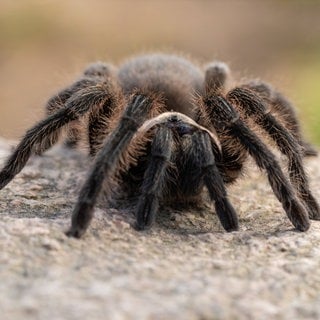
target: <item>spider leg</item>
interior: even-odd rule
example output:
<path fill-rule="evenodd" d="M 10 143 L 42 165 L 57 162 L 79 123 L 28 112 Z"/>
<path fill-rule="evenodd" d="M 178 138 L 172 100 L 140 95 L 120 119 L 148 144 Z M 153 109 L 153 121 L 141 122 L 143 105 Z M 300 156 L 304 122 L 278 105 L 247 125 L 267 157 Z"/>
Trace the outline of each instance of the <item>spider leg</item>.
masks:
<path fill-rule="evenodd" d="M 217 61 L 211 63 L 206 66 L 205 75 L 205 83 L 207 91 L 210 91 L 210 93 L 221 93 L 225 89 L 227 81 L 229 77 L 230 72 L 229 68 L 225 63 Z"/>
<path fill-rule="evenodd" d="M 81 90 L 75 95 L 68 99 L 64 107 L 60 109 L 55 113 L 43 120 L 27 131 L 25 135 L 20 142 L 11 156 L 10 156 L 0 174 L 0 189 L 7 185 L 23 168 L 31 155 L 36 153 L 40 148 L 44 140 L 45 147 L 49 148 L 56 142 L 56 138 L 60 133 L 63 127 L 72 121 L 76 120 L 88 112 L 93 110 L 98 109 L 110 99 L 109 89 L 107 84 L 104 84 L 86 88 Z"/>
<path fill-rule="evenodd" d="M 152 225 L 159 206 L 159 199 L 161 196 L 166 177 L 166 171 L 172 152 L 173 136 L 171 130 L 165 126 L 160 126 L 157 130 L 154 138 L 152 142 L 151 153 L 151 158 L 148 166 L 145 172 L 143 182 L 141 189 L 141 194 L 137 205 L 135 229 L 142 230 Z"/>
<path fill-rule="evenodd" d="M 268 133 L 283 154 L 287 156 L 289 162 L 288 165 L 289 176 L 292 183 L 296 188 L 299 197 L 303 200 L 306 205 L 310 218 L 320 220 L 320 209 L 316 200 L 310 190 L 307 176 L 303 166 L 303 162 L 299 144 L 293 135 L 279 122 L 276 119 L 268 110 L 262 99 L 252 91 L 245 88 L 236 88 L 228 93 L 227 98 L 235 105 L 239 106 L 246 115 L 254 119 L 255 122 Z"/>
<path fill-rule="evenodd" d="M 87 66 L 79 80 L 75 81 L 73 84 L 62 90 L 57 94 L 50 98 L 46 105 L 46 112 L 48 116 L 56 112 L 60 109 L 64 107 L 68 99 L 79 91 L 88 87 L 94 86 L 110 80 L 114 71 L 114 66 L 100 62 L 96 62 Z M 96 128 L 100 128 L 105 121 L 105 114 L 109 113 L 110 106 L 104 106 L 98 113 L 90 114 L 88 131 L 89 135 L 90 153 L 91 155 L 96 154 L 92 151 L 92 147 L 94 140 L 92 138 L 99 130 Z M 68 124 L 67 137 L 64 143 L 67 147 L 74 148 L 79 142 L 81 135 L 81 123 L 77 119 Z M 46 141 L 42 141 L 42 149 L 36 151 L 37 154 L 40 154 L 49 148 L 52 145 L 49 140 L 46 147 Z M 58 136 L 52 138 L 58 139 Z"/>
<path fill-rule="evenodd" d="M 206 132 L 199 131 L 192 134 L 193 147 L 192 151 L 193 153 L 193 157 L 198 160 L 199 169 L 202 171 L 204 182 L 208 190 L 210 198 L 214 203 L 216 212 L 222 225 L 226 231 L 234 231 L 238 230 L 238 220 L 236 212 L 227 197 L 227 193 L 224 184 L 224 182 L 216 165 L 213 150 L 217 150 L 216 148 L 212 148 L 212 141 Z"/>
<path fill-rule="evenodd" d="M 261 81 L 251 81 L 243 86 L 252 90 L 258 94 L 267 104 L 271 106 L 271 111 L 278 115 L 285 126 L 296 139 L 303 148 L 303 154 L 306 156 L 316 156 L 318 152 L 306 141 L 303 138 L 300 125 L 295 111 L 293 106 L 291 102 L 279 92 L 266 83 Z"/>
<path fill-rule="evenodd" d="M 88 87 L 97 85 L 100 82 L 95 79 L 87 77 L 83 77 L 77 81 L 70 86 L 60 91 L 60 92 L 49 99 L 46 105 L 46 113 L 48 117 L 63 108 L 64 108 L 67 102 L 73 95 L 82 90 Z M 80 124 L 78 120 L 75 120 L 69 123 L 67 131 L 67 137 L 64 143 L 67 147 L 74 148 L 78 144 L 80 137 Z M 45 151 L 50 148 L 53 143 L 53 141 L 57 141 L 60 136 L 56 134 L 46 138 L 45 137 L 38 149 L 39 150 L 35 150 L 35 153 L 40 155 Z"/>
<path fill-rule="evenodd" d="M 248 152 L 231 138 L 227 131 L 220 130 L 216 127 L 212 127 L 212 122 L 206 111 L 202 107 L 201 99 L 199 102 L 199 108 L 196 109 L 196 115 L 195 113 L 196 122 L 205 127 L 210 128 L 211 131 L 215 131 L 218 133 L 221 146 L 221 154 L 215 154 L 215 158 L 216 164 L 223 179 L 224 183 L 232 183 L 237 180 L 242 171 L 243 166 L 248 156 Z M 228 66 L 222 62 L 216 61 L 206 65 L 205 76 L 205 81 L 206 95 L 223 95 L 227 88 L 228 79 L 230 78 L 230 71 Z"/>
<path fill-rule="evenodd" d="M 89 114 L 88 125 L 88 132 L 89 152 L 90 156 L 94 157 L 101 148 L 102 148 L 105 138 L 110 131 L 110 123 L 109 121 L 116 112 L 119 112 L 119 107 L 123 106 L 121 96 L 115 86 L 112 91 L 112 99 L 109 100 L 98 110 Z"/>
<path fill-rule="evenodd" d="M 116 128 L 107 138 L 103 147 L 97 155 L 94 164 L 90 173 L 80 192 L 80 195 L 72 215 L 72 223 L 71 228 L 65 233 L 69 236 L 72 236 L 77 238 L 81 237 L 87 228 L 93 216 L 93 209 L 102 186 L 103 181 L 114 173 L 117 163 L 118 163 L 122 153 L 128 146 L 137 130 L 145 120 L 153 106 L 153 100 L 142 94 L 135 94 L 126 107 L 124 112 Z"/>
<path fill-rule="evenodd" d="M 281 203 L 288 217 L 297 230 L 306 231 L 310 226 L 310 224 L 307 211 L 298 199 L 290 183 L 282 171 L 275 157 L 264 144 L 245 124 L 239 117 L 239 115 L 232 105 L 227 100 L 220 96 L 212 96 L 209 96 L 204 99 L 204 106 L 211 119 L 213 125 L 221 130 L 226 130 L 238 142 L 240 146 L 245 148 L 255 161 L 259 168 L 263 169 L 266 171 L 269 182 L 275 195 Z"/>

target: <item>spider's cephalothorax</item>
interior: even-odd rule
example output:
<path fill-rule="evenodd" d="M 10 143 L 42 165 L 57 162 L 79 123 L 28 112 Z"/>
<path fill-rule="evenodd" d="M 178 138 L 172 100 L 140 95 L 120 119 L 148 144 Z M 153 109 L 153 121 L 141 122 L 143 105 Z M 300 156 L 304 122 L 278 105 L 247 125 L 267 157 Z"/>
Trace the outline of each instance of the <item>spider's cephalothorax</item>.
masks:
<path fill-rule="evenodd" d="M 160 203 L 182 200 L 186 202 L 199 197 L 205 187 L 214 204 L 216 212 L 224 228 L 228 231 L 238 230 L 237 214 L 228 199 L 225 185 L 234 181 L 240 176 L 244 163 L 250 154 L 259 168 L 265 170 L 272 189 L 296 229 L 303 231 L 309 229 L 309 218 L 320 220 L 319 205 L 310 191 L 302 160 L 304 155 L 315 155 L 316 151 L 302 139 L 299 125 L 293 109 L 287 99 L 269 85 L 259 81 L 250 81 L 227 90 L 226 83 L 230 72 L 224 63 L 210 63 L 204 70 L 180 56 L 155 54 L 132 58 L 118 68 L 102 63 L 96 63 L 89 66 L 79 80 L 50 99 L 47 105 L 47 117 L 28 130 L 0 173 L 0 189 L 10 182 L 16 174 L 20 172 L 32 154 L 41 154 L 57 142 L 62 131 L 67 132 L 66 145 L 74 148 L 85 136 L 93 162 L 92 168 L 82 188 L 72 216 L 72 227 L 67 231 L 68 236 L 80 237 L 89 225 L 97 198 L 102 188 L 106 194 L 111 194 L 110 185 L 116 175 L 120 189 L 137 195 L 135 228 L 140 230 L 152 225 Z M 288 175 L 284 174 L 275 156 L 255 132 L 253 127 L 265 132 L 269 139 L 288 159 Z"/>

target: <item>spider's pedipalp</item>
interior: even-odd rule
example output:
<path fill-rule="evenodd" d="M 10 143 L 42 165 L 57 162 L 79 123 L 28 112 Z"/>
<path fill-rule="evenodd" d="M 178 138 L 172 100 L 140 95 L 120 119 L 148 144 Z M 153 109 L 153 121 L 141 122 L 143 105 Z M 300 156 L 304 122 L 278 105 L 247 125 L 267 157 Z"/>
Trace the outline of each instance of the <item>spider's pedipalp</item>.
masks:
<path fill-rule="evenodd" d="M 252 157 L 260 168 L 265 170 L 267 174 L 269 182 L 275 195 L 281 203 L 290 220 L 296 228 L 301 231 L 306 231 L 310 225 L 307 212 L 296 196 L 288 180 L 283 173 L 279 164 L 274 156 L 262 142 L 243 122 L 239 117 L 233 106 L 226 100 L 222 97 L 216 97 L 205 100 L 207 109 L 212 115 L 212 122 L 219 121 L 219 126 L 224 126 L 234 139 L 238 141 L 247 151 Z M 223 108 L 224 110 L 222 118 L 220 113 Z"/>
<path fill-rule="evenodd" d="M 136 211 L 136 220 L 135 229 L 140 230 L 150 227 L 154 220 L 159 206 L 159 202 L 165 184 L 166 172 L 171 155 L 172 152 L 173 138 L 171 130 L 165 126 L 160 126 L 156 131 L 154 138 L 152 142 L 150 160 L 147 168 L 145 172 Z"/>
<path fill-rule="evenodd" d="M 288 168 L 290 180 L 297 190 L 298 195 L 305 204 L 311 219 L 320 219 L 320 209 L 316 200 L 310 190 L 306 173 L 303 166 L 303 162 L 301 152 L 301 147 L 290 131 L 285 128 L 267 109 L 262 99 L 252 91 L 246 88 L 235 88 L 228 93 L 227 98 L 235 105 L 241 108 L 242 112 L 253 119 L 261 128 L 265 130 L 276 144 L 281 152 L 288 157 Z"/>
<path fill-rule="evenodd" d="M 214 149 L 212 149 L 212 141 L 207 133 L 203 131 L 197 131 L 192 136 L 193 147 L 191 157 L 197 158 L 199 162 L 197 165 L 203 177 L 205 185 L 207 188 L 211 199 L 214 203 L 216 212 L 222 225 L 226 231 L 234 231 L 238 230 L 238 218 L 236 212 L 228 199 L 226 190 L 224 184 L 224 182 L 216 165 L 214 154 Z"/>

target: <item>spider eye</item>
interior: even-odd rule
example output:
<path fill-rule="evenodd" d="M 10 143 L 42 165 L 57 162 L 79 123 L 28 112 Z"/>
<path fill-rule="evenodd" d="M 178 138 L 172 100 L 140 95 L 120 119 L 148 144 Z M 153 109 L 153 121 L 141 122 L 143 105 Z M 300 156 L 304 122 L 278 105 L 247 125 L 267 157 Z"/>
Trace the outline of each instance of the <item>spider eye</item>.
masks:
<path fill-rule="evenodd" d="M 181 125 L 177 126 L 177 131 L 180 136 L 186 135 L 187 134 L 191 134 L 196 130 L 195 127 L 189 125 L 185 123 L 181 123 Z"/>
<path fill-rule="evenodd" d="M 177 115 L 171 115 L 169 119 L 167 119 L 171 122 L 178 122 L 179 120 Z"/>

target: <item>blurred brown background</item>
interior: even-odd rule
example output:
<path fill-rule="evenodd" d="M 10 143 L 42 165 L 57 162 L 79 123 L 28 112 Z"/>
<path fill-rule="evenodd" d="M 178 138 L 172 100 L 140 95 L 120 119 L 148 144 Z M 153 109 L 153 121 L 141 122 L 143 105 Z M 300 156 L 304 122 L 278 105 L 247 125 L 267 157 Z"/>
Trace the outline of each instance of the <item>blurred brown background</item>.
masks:
<path fill-rule="evenodd" d="M 128 56 L 142 52 L 156 51 L 183 52 L 203 62 L 219 59 L 227 62 L 239 79 L 243 77 L 259 77 L 271 82 L 294 101 L 298 109 L 305 133 L 314 143 L 320 144 L 320 109 L 320 1 L 260 1 L 256 0 L 238 1 L 185 1 L 125 0 L 119 1 L 85 0 L 29 0 L 19 1 L 1 0 L 0 5 L 0 136 L 17 139 L 31 125 L 43 116 L 43 106 L 49 97 L 77 77 L 85 65 L 91 61 L 102 60 L 118 63 Z"/>

